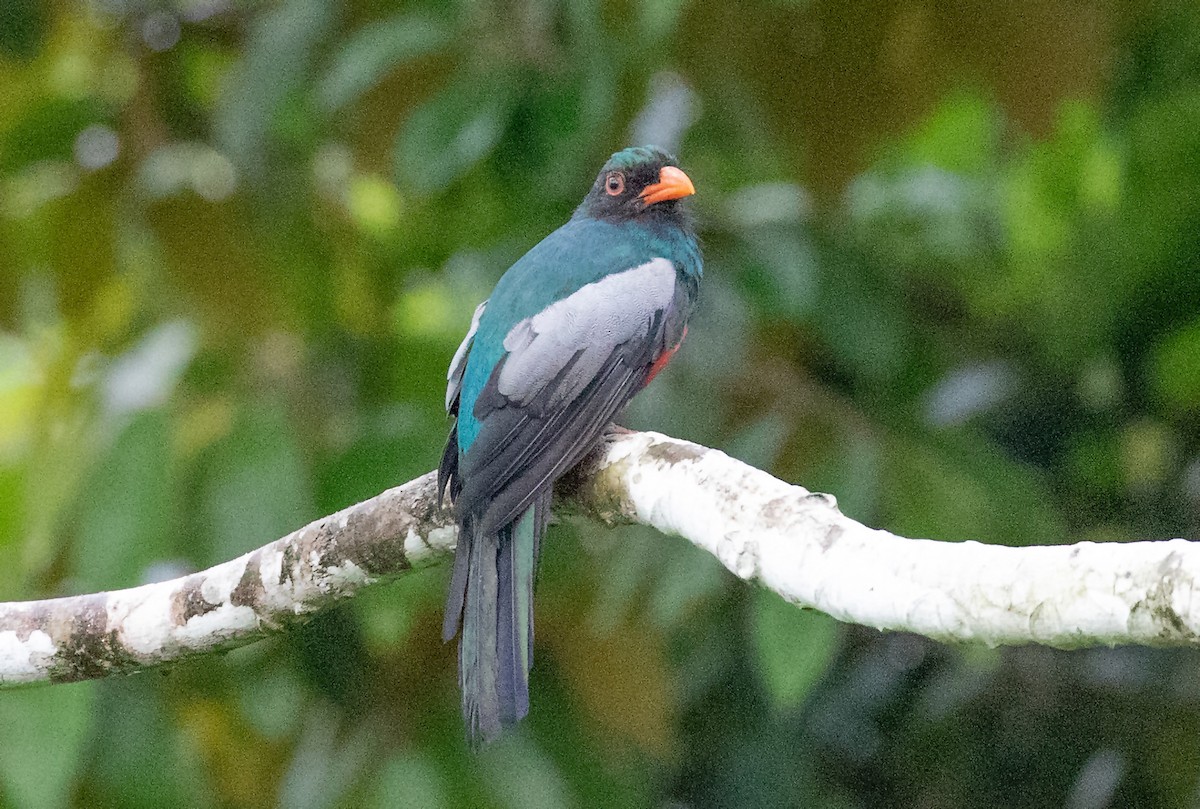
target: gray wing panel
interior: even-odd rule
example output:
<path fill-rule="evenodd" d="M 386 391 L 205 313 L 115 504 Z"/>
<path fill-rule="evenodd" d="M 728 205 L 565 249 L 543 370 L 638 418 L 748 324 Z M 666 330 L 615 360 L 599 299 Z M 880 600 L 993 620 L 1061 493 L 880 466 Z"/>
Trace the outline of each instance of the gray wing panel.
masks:
<path fill-rule="evenodd" d="M 519 322 L 510 330 L 503 343 L 507 354 L 497 381 L 497 392 L 515 405 L 524 406 L 533 401 L 553 379 L 555 387 L 544 400 L 544 408 L 554 409 L 572 400 L 594 379 L 618 345 L 647 336 L 655 317 L 669 306 L 675 294 L 676 272 L 673 262 L 664 258 L 654 258 L 644 264 L 587 285 L 535 315 Z"/>
<path fill-rule="evenodd" d="M 473 404 L 473 415 L 484 424 L 462 460 L 462 486 L 454 503 L 461 514 L 474 514 L 481 530 L 497 530 L 519 516 L 543 491 L 587 452 L 613 417 L 644 384 L 655 361 L 680 338 L 692 297 L 692 287 L 678 281 L 673 263 L 659 258 L 631 272 L 605 277 L 511 328 L 504 343 L 507 350 Z"/>

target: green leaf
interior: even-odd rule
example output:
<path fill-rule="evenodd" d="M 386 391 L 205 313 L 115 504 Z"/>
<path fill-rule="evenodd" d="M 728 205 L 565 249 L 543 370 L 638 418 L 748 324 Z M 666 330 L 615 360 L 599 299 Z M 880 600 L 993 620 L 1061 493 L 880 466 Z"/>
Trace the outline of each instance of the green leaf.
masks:
<path fill-rule="evenodd" d="M 572 800 L 569 787 L 562 775 L 544 751 L 528 741 L 527 737 L 513 733 L 511 737 L 489 747 L 480 758 L 480 767 L 499 806 L 515 809 L 554 809 L 576 805 L 576 801 Z"/>
<path fill-rule="evenodd" d="M 78 806 L 119 806 L 123 809 L 156 809 L 164 807 L 212 806 L 212 795 L 205 795 L 206 769 L 198 763 L 197 748 L 188 743 L 202 744 L 203 740 L 188 737 L 186 716 L 172 711 L 162 685 L 168 681 L 156 676 L 144 676 L 109 680 L 97 685 L 94 713 L 98 731 L 90 736 L 86 772 L 81 779 L 83 797 Z M 196 699 L 189 710 L 208 705 L 213 710 L 220 710 L 213 702 Z M 38 768 L 47 773 L 53 771 L 43 764 Z M 60 685 L 51 689 L 57 696 Z"/>
<path fill-rule="evenodd" d="M 1159 393 L 1168 404 L 1180 410 L 1193 411 L 1200 407 L 1200 320 L 1168 335 L 1155 351 L 1153 380 Z"/>
<path fill-rule="evenodd" d="M 44 4 L 35 0 L 6 0 L 3 12 L 0 12 L 0 18 L 3 22 L 0 26 L 0 53 L 23 59 L 31 59 L 36 56 L 46 36 L 48 11 Z"/>
<path fill-rule="evenodd" d="M 436 96 L 413 111 L 400 132 L 396 144 L 396 163 L 400 183 L 425 193 L 441 191 L 463 175 L 491 152 L 504 130 L 509 110 L 509 97 L 504 88 L 512 85 L 470 76 L 463 76 Z"/>
<path fill-rule="evenodd" d="M 214 122 L 221 143 L 242 167 L 259 168 L 273 123 L 284 99 L 303 84 L 310 71 L 312 55 L 337 18 L 339 5 L 318 0 L 286 0 L 269 13 L 261 16 L 253 26 L 242 63 L 236 68 Z"/>
<path fill-rule="evenodd" d="M 1010 460 L 987 442 L 962 434 L 947 432 L 919 443 L 891 433 L 883 448 L 883 472 L 881 487 L 881 510 L 886 516 L 886 528 L 900 535 L 954 541 L 972 539 L 1015 546 L 1062 543 L 1068 539 L 1067 527 L 1039 470 Z"/>
<path fill-rule="evenodd" d="M 90 589 L 108 589 L 136 585 L 149 563 L 169 557 L 170 519 L 171 514 L 170 435 L 167 417 L 160 410 L 137 413 L 122 431 L 82 492 L 79 531 L 73 550 L 73 576 Z"/>
<path fill-rule="evenodd" d="M 424 807 L 431 809 L 448 806 L 442 776 L 438 768 L 428 757 L 416 752 L 398 754 L 382 767 L 373 792 L 373 798 L 367 806 L 385 809 L 400 806 Z"/>
<path fill-rule="evenodd" d="M 799 609 L 770 591 L 758 590 L 753 606 L 753 636 L 758 655 L 759 668 L 769 692 L 777 708 L 789 708 L 800 704 L 828 667 L 836 649 L 838 626 L 835 620 L 820 612 Z"/>
<path fill-rule="evenodd" d="M 268 406 L 252 409 L 213 456 L 205 484 L 203 507 L 205 522 L 201 530 L 211 541 L 208 554 L 198 561 L 211 564 L 237 556 L 300 527 L 313 517 L 309 484 L 303 462 L 284 413 L 278 407 Z"/>
<path fill-rule="evenodd" d="M 89 683 L 27 689 L 6 693 L 0 700 L 0 773 L 0 805 L 10 805 L 24 809 L 50 809 L 69 806 L 73 781 L 79 768 L 79 759 L 89 726 L 95 685 Z"/>
<path fill-rule="evenodd" d="M 316 90 L 318 101 L 325 110 L 334 111 L 353 102 L 370 89 L 390 70 L 405 62 L 440 50 L 451 41 L 450 31 L 439 21 L 420 13 L 398 15 L 363 27 L 353 34 L 336 55 L 332 66 Z"/>
<path fill-rule="evenodd" d="M 961 91 L 949 95 L 935 110 L 903 143 L 904 160 L 915 165 L 932 165 L 949 171 L 970 174 L 982 174 L 990 166 L 997 151 L 1001 129 L 997 108 L 991 101 L 974 93 Z"/>

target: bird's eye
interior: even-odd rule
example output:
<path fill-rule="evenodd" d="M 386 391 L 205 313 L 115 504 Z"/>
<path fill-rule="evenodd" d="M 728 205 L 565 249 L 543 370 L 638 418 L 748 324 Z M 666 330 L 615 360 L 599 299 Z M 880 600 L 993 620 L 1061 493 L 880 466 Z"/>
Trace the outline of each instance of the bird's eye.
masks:
<path fill-rule="evenodd" d="M 609 172 L 606 177 L 605 182 L 605 190 L 608 195 L 613 196 L 617 196 L 623 193 L 625 189 L 625 180 L 624 175 L 620 172 Z"/>

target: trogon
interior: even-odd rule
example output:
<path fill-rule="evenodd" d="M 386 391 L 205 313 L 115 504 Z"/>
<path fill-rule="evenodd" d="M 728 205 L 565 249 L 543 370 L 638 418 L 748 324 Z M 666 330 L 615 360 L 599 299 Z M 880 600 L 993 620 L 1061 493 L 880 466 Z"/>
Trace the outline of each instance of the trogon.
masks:
<path fill-rule="evenodd" d="M 446 642 L 459 633 L 459 675 L 466 732 L 474 743 L 490 740 L 528 714 L 533 635 L 533 583 L 540 543 L 546 529 L 554 483 L 595 447 L 610 420 L 664 367 L 683 340 L 702 272 L 701 252 L 683 198 L 695 193 L 692 182 L 670 155 L 655 147 L 633 147 L 613 154 L 568 222 L 541 241 L 507 270 L 488 299 L 477 307 L 468 332 L 449 366 L 446 408 L 455 419 L 439 468 L 438 497 L 449 494 L 460 533 L 442 628 Z"/>

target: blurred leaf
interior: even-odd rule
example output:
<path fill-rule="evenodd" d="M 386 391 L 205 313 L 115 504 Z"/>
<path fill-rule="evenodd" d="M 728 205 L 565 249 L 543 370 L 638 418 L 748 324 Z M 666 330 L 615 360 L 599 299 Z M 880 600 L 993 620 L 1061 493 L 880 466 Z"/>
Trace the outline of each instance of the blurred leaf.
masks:
<path fill-rule="evenodd" d="M 1152 377 L 1156 390 L 1172 407 L 1186 411 L 1193 411 L 1200 407 L 1200 320 L 1166 336 L 1155 352 L 1154 365 Z"/>
<path fill-rule="evenodd" d="M 346 804 L 348 794 L 364 769 L 378 758 L 376 731 L 368 724 L 359 724 L 348 729 L 343 727 L 340 714 L 325 703 L 315 702 L 306 712 L 303 728 L 279 792 L 279 805 L 299 809 L 325 809 Z"/>
<path fill-rule="evenodd" d="M 1098 434 L 1080 434 L 1074 438 L 1067 457 L 1068 467 L 1081 485 L 1096 497 L 1118 497 L 1124 492 L 1126 480 L 1120 457 L 1122 446 L 1113 431 L 1105 431 Z"/>
<path fill-rule="evenodd" d="M 234 695 L 247 721 L 257 733 L 269 740 L 282 741 L 294 734 L 304 717 L 298 707 L 304 703 L 306 696 L 302 681 L 298 673 L 289 668 L 278 667 L 264 671 L 262 666 L 256 666 L 254 674 L 243 688 Z"/>
<path fill-rule="evenodd" d="M 395 155 L 398 176 L 403 183 L 422 193 L 440 192 L 463 175 L 492 150 L 502 135 L 509 110 L 509 84 L 500 81 L 498 76 L 467 76 L 463 75 L 432 99 L 414 109 L 398 135 Z"/>
<path fill-rule="evenodd" d="M 867 386 L 876 385 L 898 374 L 912 347 L 911 324 L 906 321 L 895 297 L 876 279 L 863 269 L 861 259 L 853 254 L 839 253 L 826 249 L 821 256 L 823 270 L 819 282 L 819 296 L 813 319 L 832 352 L 854 375 L 862 377 Z"/>
<path fill-rule="evenodd" d="M 1043 481 L 1034 470 L 1004 457 L 984 443 L 971 441 L 967 436 L 944 433 L 928 445 L 918 445 L 904 438 L 889 436 L 883 454 L 884 474 L 880 495 L 888 529 L 904 536 L 956 541 L 972 539 L 1008 545 L 1059 544 L 1070 540 L 1062 515 L 1056 510 Z"/>
<path fill-rule="evenodd" d="M 14 457 L 23 445 L 30 441 L 39 389 L 39 376 L 36 364 L 28 345 L 14 336 L 0 332 L 0 457 Z"/>
<path fill-rule="evenodd" d="M 269 293 L 276 291 L 267 244 L 256 235 L 246 219 L 247 207 L 231 201 L 211 203 L 191 193 L 161 199 L 147 208 L 147 219 L 162 247 L 160 274 L 169 280 L 171 291 L 179 298 L 178 305 L 193 320 L 208 324 L 211 335 L 236 342 L 238 337 L 259 333 L 268 325 L 287 318 L 289 301 L 278 296 L 271 298 Z"/>
<path fill-rule="evenodd" d="M 1130 269 L 1143 272 L 1153 269 L 1155 261 L 1161 261 L 1178 248 L 1178 240 L 1194 237 L 1194 224 L 1200 209 L 1200 165 L 1190 157 L 1200 148 L 1200 83 L 1157 98 L 1149 99 L 1140 106 L 1128 129 L 1127 195 L 1133 203 L 1126 208 L 1129 221 L 1127 237 L 1133 240 L 1131 261 L 1138 262 Z"/>
<path fill-rule="evenodd" d="M 646 754 L 661 757 L 669 753 L 672 745 L 671 722 L 674 709 L 671 688 L 671 677 L 661 640 L 654 628 L 637 622 L 627 621 L 610 632 L 582 631 L 577 628 L 568 629 L 561 620 L 547 619 L 543 611 L 539 630 L 553 650 L 553 658 L 571 684 L 573 695 L 589 718 L 591 731 L 619 750 L 631 746 Z"/>
<path fill-rule="evenodd" d="M 370 175 L 359 175 L 354 177 L 347 193 L 347 206 L 350 214 L 358 225 L 365 231 L 377 235 L 384 235 L 395 228 L 400 218 L 401 210 L 401 201 L 395 187 L 389 182 L 381 177 Z"/>
<path fill-rule="evenodd" d="M 188 740 L 187 757 L 202 766 L 222 804 L 257 809 L 273 806 L 277 786 L 273 774 L 281 757 L 279 748 L 257 735 L 228 700 L 213 699 L 194 689 L 177 702 L 172 718 Z M 296 710 L 294 702 L 289 709 Z"/>
<path fill-rule="evenodd" d="M 156 676 L 112 679 L 96 686 L 98 695 L 94 719 L 100 731 L 90 737 L 87 771 L 83 778 L 79 796 L 79 806 L 119 806 L 130 809 L 160 809 L 165 806 L 182 807 L 212 806 L 213 798 L 205 787 L 204 774 L 191 755 L 197 741 L 179 733 Z"/>
<path fill-rule="evenodd" d="M 754 640 L 760 672 L 775 705 L 781 710 L 802 704 L 809 692 L 829 667 L 836 650 L 839 631 L 837 621 L 819 612 L 799 609 L 772 592 L 758 589 L 754 598 L 752 615 Z"/>
<path fill-rule="evenodd" d="M 139 584 L 147 567 L 155 561 L 170 559 L 175 553 L 170 529 L 173 512 L 170 433 L 167 415 L 159 410 L 136 414 L 120 433 L 83 490 L 78 536 L 73 546 L 72 570 L 80 585 L 89 590 L 103 590 Z"/>
<path fill-rule="evenodd" d="M 747 280 L 747 291 L 753 295 L 752 300 L 763 313 L 785 317 L 799 322 L 810 316 L 817 301 L 819 262 L 812 244 L 798 227 L 759 227 L 744 233 L 745 243 L 744 256 L 739 268 Z"/>
<path fill-rule="evenodd" d="M 440 50 L 451 42 L 451 33 L 442 22 L 422 12 L 401 14 L 364 26 L 353 34 L 335 56 L 333 63 L 316 90 L 318 100 L 325 109 L 333 111 L 352 103 L 373 86 L 390 70 L 405 62 Z"/>
<path fill-rule="evenodd" d="M 73 143 L 81 130 L 103 118 L 103 107 L 92 99 L 74 99 L 52 98 L 43 100 L 0 130 L 4 136 L 0 141 L 0 177 L 41 160 L 71 160 Z"/>
<path fill-rule="evenodd" d="M 1000 130 L 999 111 L 991 101 L 977 93 L 955 92 L 942 99 L 934 111 L 916 127 L 914 132 L 902 140 L 903 159 L 918 165 L 925 164 L 956 173 L 980 175 L 990 168 L 998 147 Z"/>
<path fill-rule="evenodd" d="M 629 611 L 636 604 L 639 590 L 647 585 L 655 571 L 662 566 L 662 545 L 659 539 L 643 526 L 616 526 L 599 538 L 601 552 L 608 561 L 605 574 L 598 583 L 596 597 L 588 618 L 591 631 L 600 634 L 612 634 L 624 621 Z"/>
<path fill-rule="evenodd" d="M 648 613 L 657 626 L 665 630 L 676 627 L 685 619 L 696 604 L 719 593 L 727 583 L 727 574 L 722 564 L 711 555 L 696 552 L 694 548 L 682 543 L 673 546 L 670 550 L 660 549 L 656 551 L 661 569 L 650 598 Z M 661 537 L 652 536 L 651 543 L 662 541 Z"/>
<path fill-rule="evenodd" d="M 647 39 L 651 41 L 660 40 L 672 34 L 676 29 L 683 11 L 687 4 L 685 0 L 645 0 L 637 4 L 639 26 Z"/>
<path fill-rule="evenodd" d="M 885 266 L 898 265 L 914 275 L 938 277 L 947 274 L 946 264 L 954 268 L 976 269 L 981 257 L 986 260 L 994 240 L 992 234 L 996 226 L 992 201 L 978 182 L 969 177 L 928 166 L 921 166 L 888 174 L 868 172 L 855 179 L 846 191 L 846 207 L 861 240 Z M 958 283 L 974 280 L 967 274 Z"/>
<path fill-rule="evenodd" d="M 254 21 L 242 62 L 235 69 L 217 112 L 215 123 L 220 141 L 243 168 L 256 172 L 261 170 L 267 144 L 282 101 L 292 92 L 298 89 L 309 72 L 315 51 L 339 16 L 340 5 L 314 0 L 285 0 Z"/>
<path fill-rule="evenodd" d="M 91 682 L 28 689 L 5 693 L 0 700 L 0 779 L 0 798 L 7 796 L 15 809 L 54 809 L 71 805 L 72 786 L 80 770 L 80 755 L 93 719 L 91 711 L 95 686 Z"/>
<path fill-rule="evenodd" d="M 1178 454 L 1173 435 L 1163 423 L 1149 419 L 1142 419 L 1128 424 L 1122 432 L 1121 458 L 1125 480 L 1134 492 L 1146 492 L 1161 483 L 1173 469 Z"/>
<path fill-rule="evenodd" d="M 563 809 L 575 805 L 565 783 L 541 751 L 521 736 L 514 736 L 487 748 L 480 762 L 500 806 L 510 809 Z"/>
<path fill-rule="evenodd" d="M 826 461 L 811 468 L 810 476 L 803 482 L 817 491 L 836 493 L 837 504 L 843 513 L 856 519 L 867 520 L 877 512 L 881 489 L 885 484 L 881 481 L 882 467 L 879 442 L 875 436 L 847 429 L 841 437 L 836 453 Z"/>
<path fill-rule="evenodd" d="M 371 706 L 371 695 L 368 680 L 370 667 L 359 616 L 360 611 L 348 604 L 323 611 L 312 617 L 311 621 L 297 630 L 290 639 L 297 652 L 297 666 L 318 695 L 341 709 L 352 718 L 367 715 Z"/>
<path fill-rule="evenodd" d="M 35 56 L 46 34 L 46 13 L 42 3 L 37 0 L 6 0 L 0 10 L 0 53 L 5 53 L 18 58 L 29 59 Z"/>
<path fill-rule="evenodd" d="M 190 323 L 183 321 L 166 322 L 151 330 L 131 348 L 113 362 L 104 380 L 104 403 L 110 415 L 119 416 L 164 406 L 172 395 L 181 376 L 195 353 L 197 336 Z M 113 308 L 126 308 L 119 305 Z"/>
<path fill-rule="evenodd" d="M 208 541 L 208 547 L 198 550 L 198 561 L 206 565 L 232 558 L 301 527 L 313 516 L 305 467 L 286 418 L 277 406 L 257 405 L 249 408 L 232 432 L 210 454 L 202 489 L 202 534 Z"/>
<path fill-rule="evenodd" d="M 433 763 L 419 753 L 403 753 L 392 757 L 381 769 L 374 789 L 372 799 L 367 805 L 368 809 L 392 809 L 399 806 L 421 807 L 425 809 L 439 809 L 449 805 L 439 770 Z"/>
<path fill-rule="evenodd" d="M 770 469 L 775 465 L 787 434 L 787 424 L 782 414 L 774 411 L 752 422 L 741 425 L 736 435 L 724 448 L 726 454 L 749 465 L 762 469 Z"/>
<path fill-rule="evenodd" d="M 570 698 L 589 718 L 588 737 L 602 741 L 607 749 L 635 749 L 658 758 L 670 754 L 672 744 L 671 721 L 675 708 L 671 672 L 663 642 L 664 627 L 657 621 L 647 621 L 641 610 L 628 610 L 629 604 L 602 603 L 594 610 L 592 577 L 581 580 L 579 575 L 586 571 L 583 552 L 560 529 L 547 540 L 556 544 L 543 552 L 540 564 L 535 643 L 551 650 L 551 660 L 570 690 Z M 615 561 L 628 562 L 643 575 L 660 572 L 664 584 L 677 576 L 679 557 L 703 556 L 685 543 L 674 543 L 680 554 L 669 554 L 664 565 L 660 559 L 662 538 L 632 529 L 616 540 L 630 540 L 641 552 L 619 553 Z M 590 561 L 599 571 L 607 571 L 614 561 L 606 555 Z M 683 606 L 679 598 L 668 597 L 669 608 Z M 648 595 L 659 597 L 657 584 Z M 687 592 L 694 581 L 679 588 Z M 707 578 L 701 566 L 699 579 Z M 604 543 L 608 538 L 603 536 L 594 541 Z M 535 645 L 535 659 L 541 659 Z"/>
<path fill-rule="evenodd" d="M 19 555 L 22 536 L 21 530 L 27 520 L 25 494 L 27 483 L 25 470 L 18 465 L 0 464 L 0 512 L 5 518 L 0 520 L 0 565 L 11 571 L 20 571 L 21 567 Z M 0 580 L 0 600 L 17 599 L 21 594 L 21 579 L 14 575 L 10 579 Z"/>

